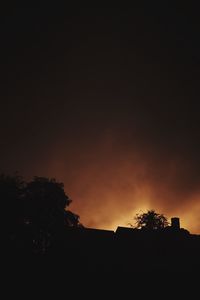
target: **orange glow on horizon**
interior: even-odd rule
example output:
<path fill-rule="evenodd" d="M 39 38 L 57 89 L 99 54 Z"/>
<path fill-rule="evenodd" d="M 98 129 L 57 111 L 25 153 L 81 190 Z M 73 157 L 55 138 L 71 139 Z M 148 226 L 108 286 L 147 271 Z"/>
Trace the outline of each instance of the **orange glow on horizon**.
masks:
<path fill-rule="evenodd" d="M 170 222 L 171 217 L 179 217 L 181 226 L 193 233 L 200 233 L 200 206 L 199 202 L 200 194 L 200 190 L 198 185 L 188 174 L 183 166 L 183 162 L 175 158 L 168 161 L 158 157 L 154 154 L 153 158 L 142 149 L 137 149 L 135 145 L 135 149 L 124 148 L 115 139 L 114 134 L 108 134 L 91 147 L 93 148 L 82 149 L 81 155 L 79 148 L 71 153 L 68 152 L 68 163 L 64 163 L 65 151 L 62 146 L 57 154 L 53 153 L 44 173 L 44 177 L 53 174 L 57 180 L 64 183 L 66 194 L 72 199 L 72 203 L 69 208 L 80 216 L 80 222 L 86 227 L 116 230 L 117 226 L 129 226 L 128 224 L 134 222 L 134 218 L 135 214 L 151 209 L 166 216 Z"/>
<path fill-rule="evenodd" d="M 140 189 L 137 193 L 136 199 L 141 199 L 135 203 L 133 195 L 127 194 L 126 200 L 127 208 L 126 205 L 119 207 L 115 203 L 116 198 L 111 196 L 107 198 L 109 198 L 103 206 L 99 205 L 99 207 L 91 205 L 91 207 L 88 206 L 88 210 L 83 210 L 74 202 L 71 207 L 80 212 L 80 219 L 83 224 L 87 227 L 91 227 L 99 229 L 112 230 L 116 230 L 118 226 L 130 227 L 130 224 L 135 225 L 134 217 L 138 214 L 145 212 L 148 210 L 153 209 L 157 212 L 165 215 L 168 220 L 169 225 L 172 217 L 180 217 L 180 222 L 181 228 L 187 229 L 191 233 L 196 234 L 200 233 L 199 227 L 200 229 L 200 204 L 198 200 L 198 195 L 192 198 L 188 203 L 181 207 L 175 207 L 170 209 L 161 203 L 158 203 L 149 196 L 145 195 L 149 191 L 145 186 L 144 190 Z M 95 203 L 99 203 L 96 200 Z"/>
<path fill-rule="evenodd" d="M 152 201 L 140 200 L 140 204 L 136 206 L 132 205 L 132 207 L 127 210 L 124 208 L 120 211 L 115 210 L 115 211 L 110 210 L 109 218 L 106 213 L 106 208 L 104 213 L 103 208 L 100 214 L 95 216 L 95 211 L 92 212 L 92 219 L 89 214 L 83 210 L 81 214 L 80 210 L 80 219 L 86 227 L 91 227 L 99 229 L 110 230 L 116 231 L 118 226 L 126 227 L 130 227 L 130 224 L 135 225 L 134 217 L 138 214 L 145 212 L 151 209 L 153 209 L 157 212 L 165 215 L 168 220 L 169 225 L 172 217 L 180 217 L 180 222 L 181 228 L 187 229 L 190 233 L 195 234 L 199 234 L 200 232 L 199 228 L 200 222 L 200 217 L 199 219 L 200 211 L 200 204 L 195 201 L 194 205 L 188 208 L 174 209 L 174 211 L 167 210 L 163 208 L 158 205 L 154 205 Z M 74 209 L 76 209 L 76 205 L 73 205 Z M 77 211 L 81 208 L 77 207 Z M 127 199 L 128 204 L 130 199 Z M 110 203 L 114 203 L 111 200 Z"/>

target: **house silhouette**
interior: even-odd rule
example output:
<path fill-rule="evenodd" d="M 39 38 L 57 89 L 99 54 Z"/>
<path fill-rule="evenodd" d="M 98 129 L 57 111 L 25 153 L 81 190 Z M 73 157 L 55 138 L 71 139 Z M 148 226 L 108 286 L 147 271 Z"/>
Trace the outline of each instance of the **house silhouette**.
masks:
<path fill-rule="evenodd" d="M 59 254 L 62 247 L 64 256 L 68 252 L 74 263 L 75 268 L 95 274 L 104 273 L 115 275 L 124 272 L 128 274 L 132 272 L 142 273 L 145 268 L 148 272 L 155 273 L 162 270 L 169 274 L 182 273 L 186 273 L 196 271 L 200 269 L 200 261 L 199 257 L 200 249 L 200 236 L 191 234 L 187 230 L 180 228 L 180 220 L 177 218 L 172 218 L 170 226 L 160 230 L 147 230 L 135 229 L 128 227 L 117 227 L 116 231 L 104 230 L 89 228 L 69 228 L 64 231 L 61 240 L 62 246 L 57 248 Z"/>
<path fill-rule="evenodd" d="M 146 287 L 148 283 L 151 287 L 156 284 L 157 288 L 159 284 L 166 288 L 171 287 L 168 282 L 174 282 L 198 278 L 200 267 L 200 235 L 195 235 L 191 234 L 186 230 L 179 228 L 180 221 L 173 221 L 170 226 L 162 230 L 142 230 L 125 227 L 117 227 L 116 231 L 96 229 L 92 228 L 64 228 L 56 237 L 51 246 L 46 253 L 42 255 L 28 254 L 24 251 L 20 255 L 19 251 L 7 261 L 6 271 L 9 275 L 9 282 L 14 282 L 19 285 L 28 286 L 31 282 L 31 288 L 35 288 L 39 289 L 41 283 L 45 291 L 49 291 L 51 287 L 55 286 L 58 291 L 61 286 L 67 288 L 74 285 L 73 293 L 78 292 L 82 283 L 84 288 L 88 287 L 92 290 L 95 285 L 97 286 L 95 293 L 99 293 L 109 288 L 112 292 L 117 291 L 117 288 L 125 286 L 127 290 L 136 289 L 137 285 L 141 284 L 142 288 Z M 18 275 L 20 270 L 22 275 Z M 110 284 L 114 281 L 114 285 Z"/>

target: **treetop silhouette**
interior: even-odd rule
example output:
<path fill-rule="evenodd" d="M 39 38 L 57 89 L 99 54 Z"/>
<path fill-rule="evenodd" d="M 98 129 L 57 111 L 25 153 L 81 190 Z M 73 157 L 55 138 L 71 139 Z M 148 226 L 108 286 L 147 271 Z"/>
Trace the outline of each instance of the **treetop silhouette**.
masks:
<path fill-rule="evenodd" d="M 162 229 L 168 226 L 169 224 L 166 217 L 162 214 L 156 213 L 155 210 L 148 210 L 146 213 L 136 214 L 135 218 L 136 228 L 139 229 L 153 230 Z"/>

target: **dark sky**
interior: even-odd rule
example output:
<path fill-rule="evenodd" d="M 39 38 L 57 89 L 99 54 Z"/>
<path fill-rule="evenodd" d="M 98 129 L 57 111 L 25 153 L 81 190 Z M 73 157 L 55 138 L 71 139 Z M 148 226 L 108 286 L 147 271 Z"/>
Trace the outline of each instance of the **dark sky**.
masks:
<path fill-rule="evenodd" d="M 152 208 L 168 216 L 180 216 L 182 225 L 193 232 L 200 232 L 200 138 L 199 104 L 200 40 L 199 8 L 189 4 L 180 6 L 171 5 L 166 0 L 159 4 L 139 4 L 134 7 L 106 8 L 98 7 L 62 7 L 56 6 L 43 7 L 11 7 L 1 12 L 1 79 L 0 134 L 1 138 L 0 151 L 0 170 L 11 174 L 16 171 L 30 179 L 33 175 L 55 177 L 64 183 L 66 192 L 74 201 L 70 208 L 80 215 L 82 223 L 91 227 L 115 229 L 117 225 L 128 225 L 136 212 Z"/>

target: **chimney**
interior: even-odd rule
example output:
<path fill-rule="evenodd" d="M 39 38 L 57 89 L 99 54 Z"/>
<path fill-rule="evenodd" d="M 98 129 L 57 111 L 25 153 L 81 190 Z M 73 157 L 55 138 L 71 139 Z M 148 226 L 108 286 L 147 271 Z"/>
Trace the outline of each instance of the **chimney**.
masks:
<path fill-rule="evenodd" d="M 171 218 L 171 225 L 172 229 L 179 230 L 180 230 L 180 219 L 178 217 L 175 217 Z"/>

